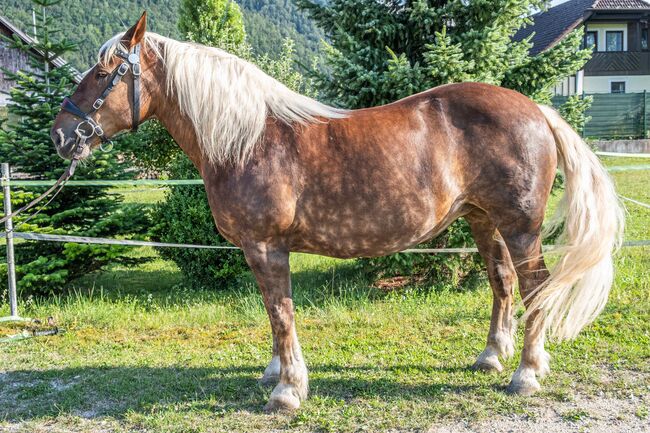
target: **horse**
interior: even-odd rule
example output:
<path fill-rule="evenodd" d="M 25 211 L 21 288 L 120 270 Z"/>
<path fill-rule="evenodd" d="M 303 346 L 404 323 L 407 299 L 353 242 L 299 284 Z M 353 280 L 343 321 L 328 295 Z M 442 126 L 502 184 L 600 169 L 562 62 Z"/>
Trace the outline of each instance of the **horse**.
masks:
<path fill-rule="evenodd" d="M 613 184 L 595 155 L 557 112 L 515 91 L 482 83 L 459 83 L 440 86 L 384 106 L 355 110 L 336 109 L 294 92 L 249 63 L 220 49 L 172 40 L 146 31 L 146 12 L 129 30 L 110 39 L 100 49 L 98 63 L 88 71 L 72 96 L 65 99 L 50 134 L 60 157 L 82 159 L 117 133 L 136 128 L 141 121 L 156 117 L 166 128 L 202 176 L 216 227 L 227 240 L 241 248 L 258 284 L 271 325 L 273 339 L 272 358 L 260 381 L 275 386 L 265 407 L 268 411 L 297 409 L 308 394 L 308 373 L 299 342 L 294 321 L 289 259 L 290 252 L 304 252 L 342 258 L 373 257 L 394 253 L 435 237 L 459 217 L 466 218 L 486 268 L 493 295 L 492 317 L 486 344 L 472 368 L 487 372 L 501 372 L 501 358 L 514 356 L 514 290 L 516 281 L 525 306 L 525 333 L 520 362 L 506 390 L 526 396 L 540 390 L 539 379 L 549 372 L 550 357 L 543 346 L 547 335 L 569 340 L 593 320 L 605 306 L 613 279 L 613 254 L 620 242 L 624 219 Z M 548 226 L 560 232 L 555 265 L 547 269 L 541 247 L 545 210 L 558 166 L 565 178 L 564 197 Z"/>

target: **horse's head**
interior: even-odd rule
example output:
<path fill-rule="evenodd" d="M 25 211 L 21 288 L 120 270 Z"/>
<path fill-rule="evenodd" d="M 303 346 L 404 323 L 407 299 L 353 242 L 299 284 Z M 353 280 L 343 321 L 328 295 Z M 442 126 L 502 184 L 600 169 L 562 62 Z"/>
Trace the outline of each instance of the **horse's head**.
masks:
<path fill-rule="evenodd" d="M 141 82 L 144 74 L 149 68 L 151 59 L 145 54 L 144 39 L 146 24 L 146 13 L 143 13 L 139 21 L 122 36 L 105 45 L 97 64 L 88 71 L 72 96 L 65 99 L 51 129 L 51 137 L 60 156 L 66 159 L 74 157 L 82 159 L 88 156 L 92 150 L 123 130 L 135 130 L 143 119 L 142 114 L 148 112 L 142 102 L 148 103 L 149 98 L 142 99 Z"/>

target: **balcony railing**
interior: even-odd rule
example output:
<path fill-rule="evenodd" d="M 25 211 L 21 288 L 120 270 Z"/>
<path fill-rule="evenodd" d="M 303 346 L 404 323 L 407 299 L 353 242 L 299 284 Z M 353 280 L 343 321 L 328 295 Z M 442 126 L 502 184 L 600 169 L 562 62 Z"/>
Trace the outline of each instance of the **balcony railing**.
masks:
<path fill-rule="evenodd" d="M 623 51 L 621 52 L 594 52 L 591 58 L 584 67 L 585 75 L 643 75 L 650 74 L 650 51 Z"/>

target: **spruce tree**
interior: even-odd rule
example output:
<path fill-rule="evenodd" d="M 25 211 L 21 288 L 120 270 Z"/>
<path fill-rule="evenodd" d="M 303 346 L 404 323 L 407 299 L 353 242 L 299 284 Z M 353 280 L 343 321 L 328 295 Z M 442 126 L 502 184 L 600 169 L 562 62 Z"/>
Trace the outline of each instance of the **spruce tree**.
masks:
<path fill-rule="evenodd" d="M 74 88 L 74 71 L 67 65 L 54 68 L 53 60 L 75 50 L 75 46 L 63 37 L 55 25 L 56 19 L 47 13 L 51 6 L 58 4 L 62 0 L 32 0 L 37 14 L 36 33 L 33 44 L 26 44 L 17 37 L 7 40 L 10 46 L 28 55 L 30 60 L 28 69 L 15 72 L 4 70 L 5 76 L 14 83 L 9 93 L 10 101 L 8 108 L 9 117 L 0 128 L 0 161 L 9 163 L 13 172 L 27 175 L 32 179 L 57 179 L 68 164 L 59 157 L 50 138 L 50 129 L 64 96 L 71 94 Z M 15 218 L 16 231 L 23 231 L 90 236 L 109 236 L 129 234 L 144 227 L 143 214 L 139 210 L 122 206 L 118 196 L 109 193 L 106 188 L 90 187 L 65 187 L 55 199 L 27 224 L 21 225 L 25 215 Z M 123 247 L 47 242 L 22 242 L 16 244 L 16 255 L 18 287 L 22 294 L 48 294 L 59 290 L 71 280 L 110 263 L 123 260 Z M 111 155 L 96 152 L 91 160 L 77 168 L 74 179 L 115 179 L 123 170 Z M 44 188 L 14 188 L 12 192 L 12 204 L 15 210 L 43 192 Z M 0 274 L 6 274 L 6 265 L 0 269 Z"/>
<path fill-rule="evenodd" d="M 324 60 L 313 73 L 320 94 L 327 102 L 347 108 L 360 108 L 381 105 L 442 84 L 466 81 L 480 81 L 515 89 L 541 103 L 550 103 L 550 88 L 561 79 L 578 71 L 590 57 L 590 50 L 581 49 L 582 30 L 575 31 L 554 47 L 536 56 L 529 56 L 530 38 L 516 42 L 512 36 L 523 26 L 530 23 L 530 11 L 548 6 L 545 0 L 331 0 L 325 3 L 309 0 L 294 0 L 302 9 L 306 10 L 328 37 Z M 434 277 L 459 276 L 459 269 L 470 270 L 475 268 L 477 255 L 465 260 L 456 255 L 435 256 L 398 254 L 391 257 L 361 261 L 375 275 L 431 272 Z M 429 245 L 439 247 L 472 245 L 469 228 L 462 219 Z M 574 96 L 560 111 L 578 129 L 583 125 L 585 110 L 589 103 Z"/>

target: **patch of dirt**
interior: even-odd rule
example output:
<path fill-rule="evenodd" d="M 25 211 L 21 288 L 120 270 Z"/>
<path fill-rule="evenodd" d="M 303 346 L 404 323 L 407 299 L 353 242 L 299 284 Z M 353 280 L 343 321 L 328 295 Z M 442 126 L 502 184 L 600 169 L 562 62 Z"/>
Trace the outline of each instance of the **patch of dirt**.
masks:
<path fill-rule="evenodd" d="M 528 415 L 496 416 L 490 419 L 474 423 L 465 421 L 432 426 L 427 433 L 535 433 L 539 432 L 550 433 L 650 433 L 650 419 L 648 412 L 650 405 L 650 391 L 641 396 L 630 395 L 626 398 L 616 398 L 603 395 L 595 396 L 576 396 L 576 400 L 569 402 L 555 402 L 544 407 L 532 409 Z"/>
<path fill-rule="evenodd" d="M 373 283 L 372 286 L 373 287 L 386 292 L 389 292 L 404 288 L 405 287 L 410 285 L 414 285 L 422 282 L 425 278 L 422 276 L 414 275 L 416 276 L 401 276 L 381 278 Z"/>

